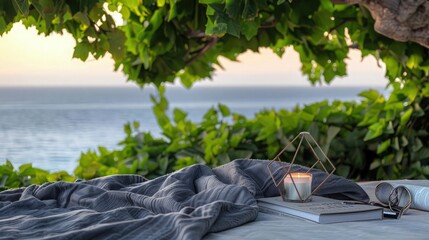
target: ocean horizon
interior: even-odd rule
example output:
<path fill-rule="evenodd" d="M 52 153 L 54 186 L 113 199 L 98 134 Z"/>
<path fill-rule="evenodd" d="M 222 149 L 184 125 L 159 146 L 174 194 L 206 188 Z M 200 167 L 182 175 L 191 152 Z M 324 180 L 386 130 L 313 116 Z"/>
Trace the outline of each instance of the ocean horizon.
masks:
<path fill-rule="evenodd" d="M 117 145 L 125 136 L 123 125 L 128 122 L 140 121 L 140 130 L 150 132 L 155 136 L 161 137 L 161 133 L 151 109 L 150 95 L 156 93 L 155 88 L 121 87 L 0 87 L 0 165 L 8 159 L 16 166 L 26 163 L 33 163 L 33 166 L 53 171 L 64 170 L 71 172 L 77 165 L 77 161 L 81 153 L 90 149 L 95 150 L 99 145 L 112 149 L 118 149 Z M 291 109 L 297 105 L 302 106 L 316 101 L 329 100 L 358 101 L 362 99 L 357 94 L 370 88 L 375 89 L 386 95 L 389 91 L 382 87 L 302 87 L 298 86 L 286 87 L 275 86 L 271 87 L 203 87 L 199 86 L 189 90 L 178 87 L 168 87 L 166 93 L 171 109 L 180 108 L 188 113 L 188 118 L 199 123 L 207 109 L 220 103 L 229 107 L 232 112 L 238 113 L 250 118 L 256 113 L 265 108 L 274 109 Z"/>

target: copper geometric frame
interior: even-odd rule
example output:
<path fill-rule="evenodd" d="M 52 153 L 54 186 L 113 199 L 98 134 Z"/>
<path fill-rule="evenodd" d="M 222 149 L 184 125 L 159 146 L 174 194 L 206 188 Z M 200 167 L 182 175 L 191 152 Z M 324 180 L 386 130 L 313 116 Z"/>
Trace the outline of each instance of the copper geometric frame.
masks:
<path fill-rule="evenodd" d="M 285 178 L 286 178 L 289 174 L 295 189 L 300 199 L 300 202 L 306 202 L 310 200 L 312 195 L 317 192 L 320 188 L 329 178 L 335 171 L 336 169 L 334 165 L 326 155 L 318 144 L 314 139 L 309 132 L 302 132 L 285 146 L 273 160 L 271 160 L 267 167 L 273 181 L 283 199 L 285 199 L 285 195 L 284 188 L 279 187 L 283 182 Z M 291 173 L 292 173 L 292 168 L 299 150 L 302 145 L 303 139 L 307 143 L 316 159 L 317 159 L 315 163 L 305 172 L 308 173 L 319 163 L 322 167 L 324 172 L 328 174 L 319 185 L 314 188 L 311 192 L 309 196 L 304 199 L 301 196 L 296 185 Z M 299 143 L 292 160 L 289 165 L 289 167 L 286 167 L 284 162 L 280 158 L 281 156 L 291 144 L 299 138 L 301 136 Z M 271 170 L 270 165 L 278 161 L 282 167 L 283 172 L 285 173 L 281 180 L 277 183 Z M 332 171 L 328 171 L 310 143 L 309 140 L 314 143 L 319 150 L 322 154 L 328 164 L 332 167 Z"/>

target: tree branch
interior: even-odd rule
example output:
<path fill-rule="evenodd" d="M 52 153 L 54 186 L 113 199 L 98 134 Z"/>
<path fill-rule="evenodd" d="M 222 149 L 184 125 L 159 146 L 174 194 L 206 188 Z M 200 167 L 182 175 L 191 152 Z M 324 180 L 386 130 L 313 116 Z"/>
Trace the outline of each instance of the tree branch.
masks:
<path fill-rule="evenodd" d="M 206 52 L 212 47 L 214 46 L 219 39 L 219 37 L 215 36 L 205 36 L 208 40 L 205 46 L 204 46 L 200 49 L 196 51 L 195 55 L 188 60 L 185 65 L 188 66 L 192 64 L 192 63 Z"/>
<path fill-rule="evenodd" d="M 357 43 L 353 43 L 347 46 L 349 47 L 347 48 L 352 49 L 360 49 L 360 47 Z"/>
<path fill-rule="evenodd" d="M 356 4 L 360 2 L 360 0 L 331 0 L 332 3 L 337 4 L 344 4 L 349 5 Z"/>
<path fill-rule="evenodd" d="M 429 49 L 429 27 L 427 19 L 429 19 L 429 1 L 425 0 L 343 0 L 330 0 L 335 4 L 345 4 L 349 5 L 354 4 L 358 4 L 367 8 L 375 21 L 374 26 L 375 31 L 394 40 L 403 42 L 412 41 L 417 43 Z"/>
<path fill-rule="evenodd" d="M 329 33 L 330 33 L 335 30 L 336 30 L 340 27 L 346 23 L 350 21 L 352 21 L 356 20 L 355 18 L 351 17 L 346 17 L 348 18 L 343 18 L 338 24 L 331 28 L 330 27 Z"/>
<path fill-rule="evenodd" d="M 193 31 L 189 30 L 185 32 L 185 35 L 190 38 L 200 38 L 209 37 L 211 36 L 207 36 L 204 32 L 200 31 Z"/>
<path fill-rule="evenodd" d="M 271 21 L 263 24 L 258 28 L 263 29 L 271 28 L 275 27 L 276 23 L 277 25 L 277 21 L 275 20 L 273 20 Z"/>

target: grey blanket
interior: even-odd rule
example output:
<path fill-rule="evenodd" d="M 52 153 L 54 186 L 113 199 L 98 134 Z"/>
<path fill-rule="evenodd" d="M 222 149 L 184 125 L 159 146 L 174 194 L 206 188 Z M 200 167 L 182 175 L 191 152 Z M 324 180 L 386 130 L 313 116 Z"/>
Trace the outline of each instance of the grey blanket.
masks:
<path fill-rule="evenodd" d="M 258 213 L 256 198 L 279 195 L 270 177 L 266 167 L 269 161 L 255 160 L 237 160 L 223 166 L 213 169 L 203 165 L 195 165 L 149 181 L 138 175 L 119 175 L 72 183 L 58 182 L 44 184 L 40 186 L 33 185 L 25 188 L 0 192 L 0 239 L 167 239 L 200 239 L 209 232 L 221 231 L 241 225 L 254 220 Z M 366 193 L 356 184 L 341 177 L 333 176 L 317 194 L 343 199 L 368 200 Z M 313 171 L 313 186 L 322 180 L 326 175 L 319 171 Z M 281 171 L 277 171 L 275 175 L 277 179 L 281 179 Z"/>

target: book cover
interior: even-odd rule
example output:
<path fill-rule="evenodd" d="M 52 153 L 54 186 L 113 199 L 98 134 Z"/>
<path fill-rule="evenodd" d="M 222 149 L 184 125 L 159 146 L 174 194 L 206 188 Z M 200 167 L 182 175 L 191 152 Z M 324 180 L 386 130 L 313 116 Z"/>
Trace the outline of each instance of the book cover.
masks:
<path fill-rule="evenodd" d="M 324 224 L 329 223 L 333 223 L 354 221 L 375 220 L 379 220 L 383 219 L 383 208 L 374 206 L 359 204 L 348 204 L 345 202 L 338 200 L 315 196 L 312 196 L 312 201 L 304 203 L 294 202 L 284 202 L 281 197 L 262 198 L 258 199 L 258 204 L 260 212 L 272 214 L 297 217 Z"/>

